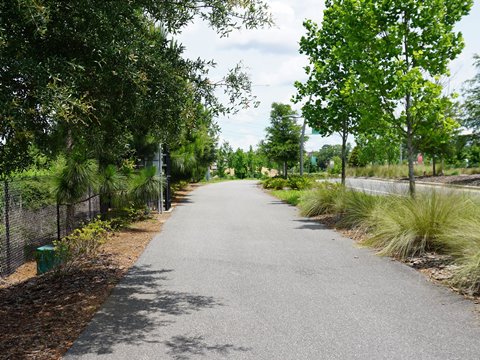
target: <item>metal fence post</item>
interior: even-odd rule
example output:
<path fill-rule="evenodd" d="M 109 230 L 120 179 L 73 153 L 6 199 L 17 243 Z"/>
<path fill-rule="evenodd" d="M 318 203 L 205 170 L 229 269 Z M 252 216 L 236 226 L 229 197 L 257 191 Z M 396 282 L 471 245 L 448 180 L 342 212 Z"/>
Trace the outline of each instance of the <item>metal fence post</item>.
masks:
<path fill-rule="evenodd" d="M 60 205 L 57 200 L 56 214 L 57 212 L 57 240 L 60 241 L 61 237 L 61 231 L 60 214 Z"/>
<path fill-rule="evenodd" d="M 88 192 L 88 201 L 89 221 L 93 220 L 92 219 L 92 211 L 91 196 L 92 198 L 91 192 L 91 188 L 89 185 Z"/>
<path fill-rule="evenodd" d="M 162 144 L 159 145 L 158 154 L 158 171 L 160 183 L 160 190 L 158 202 L 158 206 L 157 206 L 159 214 L 163 214 L 163 159 L 162 148 Z"/>
<path fill-rule="evenodd" d="M 171 207 L 171 165 L 172 167 L 170 152 L 167 146 L 165 155 L 166 159 L 166 180 L 165 201 L 165 210 L 168 211 Z"/>
<path fill-rule="evenodd" d="M 8 181 L 4 181 L 4 187 L 5 209 L 5 223 L 6 245 L 6 250 L 7 274 L 10 274 L 11 270 L 11 256 L 10 233 L 9 212 L 10 208 L 9 189 Z"/>

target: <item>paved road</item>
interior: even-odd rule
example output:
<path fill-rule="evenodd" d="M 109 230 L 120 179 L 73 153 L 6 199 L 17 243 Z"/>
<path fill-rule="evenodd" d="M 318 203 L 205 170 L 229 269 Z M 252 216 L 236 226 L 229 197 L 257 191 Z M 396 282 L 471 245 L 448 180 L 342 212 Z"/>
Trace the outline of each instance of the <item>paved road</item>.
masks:
<path fill-rule="evenodd" d="M 347 178 L 346 183 L 347 187 L 357 190 L 379 195 L 394 194 L 408 195 L 409 189 L 409 183 L 406 181 L 384 180 L 364 178 Z M 475 196 L 480 196 L 480 188 L 464 187 L 458 187 L 439 184 L 424 183 L 416 181 L 416 190 L 419 192 L 437 191 L 450 193 L 451 192 L 455 192 L 467 194 Z M 341 179 L 335 178 L 329 179 L 327 181 L 341 182 Z"/>
<path fill-rule="evenodd" d="M 422 275 L 402 264 L 376 256 L 369 250 L 359 249 L 349 240 L 315 222 L 299 217 L 296 209 L 277 201 L 257 188 L 253 181 L 217 183 L 198 188 L 183 206 L 177 208 L 160 235 L 155 238 L 129 274 L 117 287 L 104 306 L 67 354 L 66 359 L 256 359 L 288 360 L 359 359 L 478 359 L 480 352 L 480 321 L 471 303 L 445 289 L 428 282 Z"/>

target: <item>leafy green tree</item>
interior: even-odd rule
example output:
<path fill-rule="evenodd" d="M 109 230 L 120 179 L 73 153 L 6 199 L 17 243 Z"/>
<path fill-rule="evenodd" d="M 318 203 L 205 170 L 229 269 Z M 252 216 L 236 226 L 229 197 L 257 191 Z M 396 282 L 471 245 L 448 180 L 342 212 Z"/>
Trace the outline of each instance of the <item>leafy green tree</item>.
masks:
<path fill-rule="evenodd" d="M 317 152 L 315 152 L 317 159 L 318 166 L 323 170 L 327 169 L 331 160 L 335 157 L 341 158 L 342 154 L 342 145 L 323 145 L 321 149 Z M 347 157 L 350 152 L 351 145 L 347 144 L 346 149 Z M 338 166 L 338 160 L 337 163 Z"/>
<path fill-rule="evenodd" d="M 217 170 L 218 176 L 222 178 L 226 176 L 226 170 L 229 168 L 233 168 L 232 159 L 233 154 L 233 150 L 229 143 L 227 142 L 223 142 L 221 146 L 217 149 L 216 160 Z"/>
<path fill-rule="evenodd" d="M 217 134 L 218 130 L 217 126 L 213 123 L 210 112 L 204 110 L 197 115 L 201 118 L 196 121 L 196 128 L 189 129 L 185 132 L 181 141 L 172 152 L 172 159 L 176 169 L 174 176 L 183 179 L 187 179 L 195 181 L 201 180 L 205 175 L 208 169 L 214 162 L 216 158 Z"/>
<path fill-rule="evenodd" d="M 234 153 L 232 158 L 232 162 L 233 168 L 235 172 L 235 176 L 239 179 L 244 179 L 248 176 L 249 172 L 248 163 L 248 159 L 247 155 L 243 150 L 243 149 L 238 148 Z"/>
<path fill-rule="evenodd" d="M 386 127 L 377 129 L 377 133 L 372 133 L 358 134 L 356 137 L 356 142 L 359 152 L 359 163 L 364 165 L 369 164 L 382 165 L 386 164 L 390 165 L 398 163 L 400 154 L 401 141 L 396 131 L 392 131 Z"/>
<path fill-rule="evenodd" d="M 102 168 L 132 155 L 131 144 L 133 138 L 148 135 L 177 142 L 177 134 L 181 134 L 188 123 L 186 114 L 192 102 L 194 108 L 200 103 L 216 113 L 232 111 L 232 106 L 220 104 L 214 93 L 218 87 L 224 87 L 232 99 L 242 106 L 249 100 L 250 82 L 238 66 L 217 83 L 208 79 L 208 71 L 215 63 L 202 60 L 191 61 L 183 58 L 184 49 L 169 38 L 169 34 L 176 34 L 195 19 L 204 19 L 222 36 L 239 27 L 254 28 L 272 23 L 266 4 L 262 0 L 232 1 L 207 1 L 193 0 L 178 2 L 147 0 L 94 1 L 88 0 L 61 1 L 57 0 L 7 0 L 0 3 L 0 84 L 1 121 L 0 130 L 0 173 L 5 174 L 27 167 L 30 162 L 29 150 L 34 144 L 46 152 L 64 150 L 66 141 L 92 148 Z"/>
<path fill-rule="evenodd" d="M 454 143 L 453 139 L 458 135 L 460 129 L 460 125 L 456 118 L 458 118 L 458 107 L 448 98 L 444 96 L 439 104 L 441 108 L 430 113 L 425 114 L 425 118 L 430 120 L 431 126 L 422 127 L 417 135 L 417 148 L 423 153 L 432 159 L 432 164 L 433 176 L 436 176 L 436 160 L 451 157 L 454 151 Z"/>
<path fill-rule="evenodd" d="M 286 179 L 288 173 L 288 165 L 295 163 L 299 156 L 300 148 L 301 126 L 297 124 L 296 117 L 296 113 L 289 104 L 273 103 L 270 115 L 270 126 L 266 128 L 267 135 L 265 141 L 261 144 L 263 152 L 271 159 L 278 163 L 283 165 L 283 174 Z"/>
<path fill-rule="evenodd" d="M 305 84 L 295 82 L 299 94 L 295 98 L 296 103 L 308 98 L 302 109 L 304 115 L 309 124 L 316 129 L 324 136 L 329 136 L 337 132 L 342 138 L 341 166 L 342 184 L 345 185 L 347 156 L 347 143 L 349 135 L 356 132 L 360 122 L 360 98 L 361 86 L 353 68 L 356 61 L 355 53 L 351 53 L 346 49 L 338 50 L 342 47 L 350 46 L 343 41 L 345 28 L 343 14 L 345 10 L 342 1 L 327 1 L 321 28 L 309 19 L 304 24 L 308 34 L 300 39 L 300 53 L 308 55 L 310 65 L 305 68 L 308 78 Z"/>
<path fill-rule="evenodd" d="M 358 145 L 356 146 L 355 146 L 350 154 L 348 162 L 348 165 L 351 167 L 362 167 L 366 165 L 366 162 L 362 161 L 362 154 L 361 149 Z"/>
<path fill-rule="evenodd" d="M 427 0 L 423 1 L 409 0 L 401 1 L 346 0 L 334 2 L 340 5 L 339 10 L 345 30 L 345 42 L 349 45 L 339 47 L 339 51 L 354 53 L 356 58 L 355 69 L 362 83 L 366 84 L 366 100 L 373 109 L 382 108 L 385 121 L 393 126 L 406 142 L 407 148 L 409 171 L 410 192 L 413 197 L 415 193 L 414 165 L 415 151 L 415 137 L 432 126 L 431 117 L 425 115 L 434 112 L 442 112 L 442 89 L 440 85 L 431 80 L 447 74 L 449 62 L 457 57 L 463 49 L 463 41 L 461 35 L 454 30 L 455 24 L 468 13 L 473 3 L 473 0 Z M 402 106 L 402 112 L 396 111 Z"/>
<path fill-rule="evenodd" d="M 474 78 L 466 82 L 464 90 L 465 101 L 463 105 L 463 120 L 462 122 L 465 127 L 472 129 L 476 132 L 480 131 L 480 56 L 476 54 L 475 59 L 475 65 L 477 69 L 477 73 Z"/>

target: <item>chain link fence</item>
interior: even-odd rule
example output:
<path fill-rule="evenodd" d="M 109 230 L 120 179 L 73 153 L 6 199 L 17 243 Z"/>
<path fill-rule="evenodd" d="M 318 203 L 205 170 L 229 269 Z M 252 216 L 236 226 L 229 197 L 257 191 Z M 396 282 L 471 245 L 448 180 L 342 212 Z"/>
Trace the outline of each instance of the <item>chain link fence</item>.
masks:
<path fill-rule="evenodd" d="M 15 182 L 3 182 L 0 186 L 0 276 L 8 276 L 27 261 L 33 258 L 35 249 L 40 246 L 48 244 L 67 235 L 67 206 L 54 204 L 34 208 L 28 202 L 24 201 L 21 190 L 15 186 Z M 100 200 L 98 195 L 86 194 L 83 200 L 74 205 L 74 215 L 73 228 L 76 228 L 96 217 L 100 212 Z"/>

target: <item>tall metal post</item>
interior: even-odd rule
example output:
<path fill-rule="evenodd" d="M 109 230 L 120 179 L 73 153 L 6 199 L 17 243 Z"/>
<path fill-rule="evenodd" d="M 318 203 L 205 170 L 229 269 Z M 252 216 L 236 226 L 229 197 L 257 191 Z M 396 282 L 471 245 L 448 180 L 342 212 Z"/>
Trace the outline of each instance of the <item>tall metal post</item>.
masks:
<path fill-rule="evenodd" d="M 162 144 L 159 144 L 158 155 L 158 171 L 160 182 L 160 191 L 157 208 L 158 208 L 158 212 L 163 215 L 163 159 L 162 148 Z"/>
<path fill-rule="evenodd" d="M 6 245 L 6 254 L 7 270 L 7 274 L 11 274 L 11 256 L 10 233 L 9 213 L 10 209 L 10 203 L 9 188 L 8 181 L 5 181 L 4 184 L 5 212 L 5 223 Z"/>
<path fill-rule="evenodd" d="M 304 170 L 304 163 L 303 159 L 304 155 L 304 141 L 306 126 L 306 121 L 304 118 L 302 129 L 300 141 L 300 176 L 303 176 Z"/>
<path fill-rule="evenodd" d="M 92 191 L 90 186 L 89 185 L 88 192 L 88 201 L 89 221 L 91 221 L 93 217 L 92 214 L 92 206 L 91 199 L 92 195 L 91 193 Z"/>
<path fill-rule="evenodd" d="M 61 228 L 60 211 L 60 205 L 57 200 L 56 210 L 57 216 L 57 240 L 60 241 L 61 239 Z"/>
<path fill-rule="evenodd" d="M 165 161 L 166 163 L 166 172 L 165 170 L 166 176 L 166 180 L 165 199 L 165 209 L 168 211 L 171 207 L 171 160 L 170 153 L 168 147 L 166 147 Z"/>

